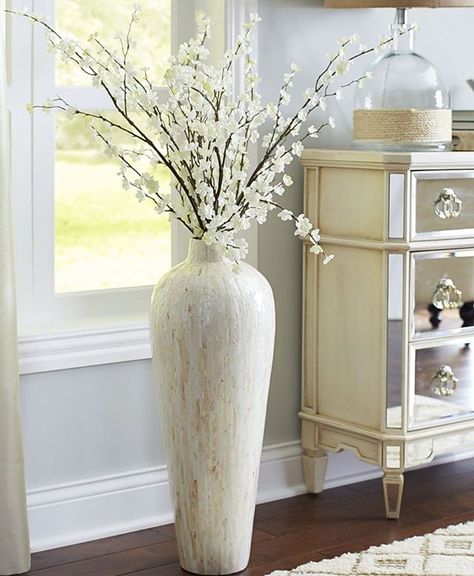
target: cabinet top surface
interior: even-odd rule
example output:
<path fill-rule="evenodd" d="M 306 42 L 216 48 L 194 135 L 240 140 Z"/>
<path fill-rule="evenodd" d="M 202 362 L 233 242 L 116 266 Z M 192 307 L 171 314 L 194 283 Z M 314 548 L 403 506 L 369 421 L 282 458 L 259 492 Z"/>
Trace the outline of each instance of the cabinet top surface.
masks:
<path fill-rule="evenodd" d="M 349 149 L 308 149 L 303 150 L 301 161 L 304 166 L 355 166 L 360 165 L 369 167 L 384 168 L 397 167 L 401 169 L 428 169 L 432 170 L 441 169 L 474 169 L 474 152 L 399 152 L 377 151 L 365 151 Z"/>

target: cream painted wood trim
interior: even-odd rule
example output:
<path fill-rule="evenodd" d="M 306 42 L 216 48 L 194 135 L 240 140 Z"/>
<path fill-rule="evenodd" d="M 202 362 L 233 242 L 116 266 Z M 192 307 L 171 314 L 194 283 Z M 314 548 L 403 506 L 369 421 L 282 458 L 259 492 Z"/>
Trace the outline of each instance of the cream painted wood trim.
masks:
<path fill-rule="evenodd" d="M 431 250 L 435 249 L 440 250 L 472 248 L 473 243 L 472 238 L 463 238 L 447 240 L 441 239 L 437 240 L 408 242 L 400 241 L 392 241 L 384 242 L 380 241 L 344 238 L 326 235 L 321 235 L 321 243 L 327 245 L 349 246 L 374 250 L 385 250 L 390 252 L 419 251 Z"/>
<path fill-rule="evenodd" d="M 114 327 L 108 327 L 86 330 L 66 331 L 25 336 L 19 338 L 20 373 L 23 375 L 97 365 L 139 360 L 151 359 L 150 331 L 147 322 L 133 325 Z"/>
<path fill-rule="evenodd" d="M 394 431 L 394 429 L 387 429 L 387 431 L 375 431 L 358 426 L 319 415 L 313 415 L 301 412 L 299 415 L 302 420 L 316 423 L 337 430 L 347 431 L 361 437 L 374 439 L 380 441 L 413 441 L 440 436 L 462 433 L 473 429 L 472 419 L 468 418 L 448 424 L 441 424 L 434 426 L 429 426 L 425 428 L 413 429 L 407 432 L 399 431 Z"/>
<path fill-rule="evenodd" d="M 312 149 L 305 149 L 302 154 L 301 161 L 304 167 L 321 167 L 325 166 L 338 167 L 362 167 L 366 169 L 376 168 L 394 171 L 401 170 L 407 170 L 473 169 L 474 163 L 474 152 L 414 152 L 400 153 L 377 151 L 361 151 L 346 149 L 334 150 Z"/>
<path fill-rule="evenodd" d="M 317 316 L 317 299 L 311 296 L 317 291 L 318 279 L 318 262 L 314 255 L 309 252 L 309 247 L 305 245 L 303 248 L 303 308 L 302 321 L 303 325 L 302 348 L 302 409 L 313 414 L 317 413 L 317 389 L 316 385 L 317 377 L 317 361 L 318 357 L 317 336 L 317 323 L 311 320 Z"/>
<path fill-rule="evenodd" d="M 310 451 L 305 450 L 302 457 L 304 479 L 308 492 L 316 494 L 322 492 L 324 488 L 326 474 L 327 470 L 328 456 L 324 450 Z"/>
<path fill-rule="evenodd" d="M 404 478 L 403 474 L 394 474 L 385 470 L 383 478 L 383 488 L 386 516 L 388 519 L 398 519 L 400 515 L 404 483 Z"/>
<path fill-rule="evenodd" d="M 465 341 L 473 338 L 474 334 L 474 328 L 470 328 L 466 329 L 460 329 L 456 335 L 442 336 L 433 335 L 432 337 L 422 337 L 412 338 L 410 341 L 410 347 L 414 350 L 424 349 L 453 344 L 463 345 Z"/>

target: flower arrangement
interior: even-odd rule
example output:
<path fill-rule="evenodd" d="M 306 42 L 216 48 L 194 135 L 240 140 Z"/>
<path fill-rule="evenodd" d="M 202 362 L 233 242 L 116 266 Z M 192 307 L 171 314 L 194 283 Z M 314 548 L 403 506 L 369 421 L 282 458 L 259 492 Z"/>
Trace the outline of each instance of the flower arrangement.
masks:
<path fill-rule="evenodd" d="M 383 37 L 377 46 L 370 48 L 363 46 L 356 35 L 340 39 L 336 53 L 329 55 L 327 65 L 304 93 L 296 113 L 284 114 L 290 102 L 294 78 L 299 69 L 294 63 L 284 78 L 276 103 L 262 104 L 257 88 L 259 80 L 251 53 L 252 32 L 260 17 L 253 15 L 232 47 L 225 54 L 219 66 L 211 65 L 208 60 L 209 20 L 203 15 L 197 16 L 197 36 L 180 46 L 176 56 L 172 56 L 164 79 L 169 95 L 166 103 L 160 103 L 159 88 L 149 77 L 147 68 L 137 69 L 130 64 L 129 57 L 134 45 L 133 28 L 139 17 L 139 10 L 135 7 L 126 33 L 113 48 L 107 46 L 93 33 L 84 48 L 76 39 L 63 37 L 40 16 L 23 12 L 25 16 L 45 27 L 51 47 L 66 61 L 74 62 L 91 80 L 92 84 L 106 91 L 121 119 L 119 123 L 98 112 L 77 109 L 59 96 L 33 108 L 56 109 L 71 117 L 79 115 L 89 120 L 91 128 L 104 145 L 106 154 L 119 160 L 123 188 L 134 190 L 139 201 L 150 200 L 158 213 L 167 213 L 186 227 L 194 238 L 201 239 L 208 245 L 215 244 L 233 261 L 245 258 L 248 243 L 238 233 L 250 227 L 252 222 L 265 223 L 269 212 L 276 209 L 281 220 L 295 222 L 295 235 L 312 242 L 311 252 L 324 255 L 324 264 L 332 259 L 319 244 L 319 232 L 304 214 L 296 215 L 282 206 L 280 199 L 293 181 L 284 170 L 302 152 L 304 141 L 317 137 L 324 128 L 336 126 L 332 115 L 315 123 L 309 123 L 309 116 L 317 110 L 325 114 L 328 98 L 341 99 L 343 90 L 354 84 L 362 85 L 368 78 L 367 74 L 345 82 L 339 80 L 350 71 L 354 60 L 371 52 L 378 51 L 392 40 Z M 157 165 L 165 166 L 171 175 L 172 192 L 163 191 L 156 175 Z M 234 95 L 233 67 L 240 62 L 244 64 L 244 90 Z M 259 158 L 253 165 L 250 160 L 249 147 L 258 143 L 260 147 Z M 117 136 L 129 138 L 130 145 L 117 144 Z"/>

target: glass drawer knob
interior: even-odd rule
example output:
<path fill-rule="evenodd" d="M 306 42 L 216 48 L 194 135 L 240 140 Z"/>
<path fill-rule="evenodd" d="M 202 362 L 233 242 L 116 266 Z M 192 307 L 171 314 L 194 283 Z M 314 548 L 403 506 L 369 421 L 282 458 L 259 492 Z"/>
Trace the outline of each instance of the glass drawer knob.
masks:
<path fill-rule="evenodd" d="M 447 365 L 442 365 L 437 371 L 434 375 L 431 381 L 431 389 L 434 394 L 445 397 L 453 395 L 456 389 L 458 383 L 458 379 L 454 375 L 453 371 L 451 367 Z"/>
<path fill-rule="evenodd" d="M 443 219 L 457 218 L 461 212 L 463 203 L 456 195 L 453 189 L 448 188 L 444 188 L 441 192 L 434 204 L 434 212 L 438 218 Z"/>
<path fill-rule="evenodd" d="M 446 309 L 453 309 L 458 308 L 461 304 L 462 292 L 458 289 L 456 287 L 451 279 L 445 277 L 441 279 L 436 288 L 433 297 L 432 302 L 435 307 L 441 310 Z"/>

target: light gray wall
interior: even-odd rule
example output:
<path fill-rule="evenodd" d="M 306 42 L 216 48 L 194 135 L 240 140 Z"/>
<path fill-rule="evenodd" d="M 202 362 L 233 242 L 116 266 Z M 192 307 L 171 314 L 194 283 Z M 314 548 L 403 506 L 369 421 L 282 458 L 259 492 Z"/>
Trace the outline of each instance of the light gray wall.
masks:
<path fill-rule="evenodd" d="M 164 456 L 149 361 L 137 361 L 22 376 L 21 382 L 24 437 L 27 482 L 29 490 L 142 469 L 164 463 Z"/>
<path fill-rule="evenodd" d="M 150 362 L 140 361 L 48 373 L 22 377 L 22 400 L 28 487 L 32 489 L 153 466 L 164 462 L 153 393 Z M 325 61 L 325 53 L 332 50 L 337 37 L 357 31 L 367 43 L 376 39 L 391 18 L 390 11 L 375 10 L 353 11 L 333 11 L 324 9 L 318 0 L 260 0 L 260 12 L 263 18 L 258 34 L 261 87 L 264 99 L 275 99 L 282 74 L 293 60 L 304 67 L 296 88 L 306 87 Z M 290 224 L 273 221 L 260 228 L 258 252 L 260 268 L 272 284 L 277 304 L 278 330 L 265 440 L 268 445 L 299 439 L 298 419 L 300 376 L 301 244 L 295 239 Z M 474 97 L 464 86 L 464 79 L 474 75 L 472 67 L 474 10 L 419 10 L 417 18 L 423 25 L 418 47 L 437 64 L 453 89 L 454 108 L 470 108 L 474 103 Z M 338 129 L 322 137 L 320 144 L 330 146 L 349 145 L 352 95 L 348 94 L 337 112 Z M 298 165 L 291 167 L 295 183 L 286 199 L 287 206 L 298 213 L 302 206 L 302 174 Z"/>

